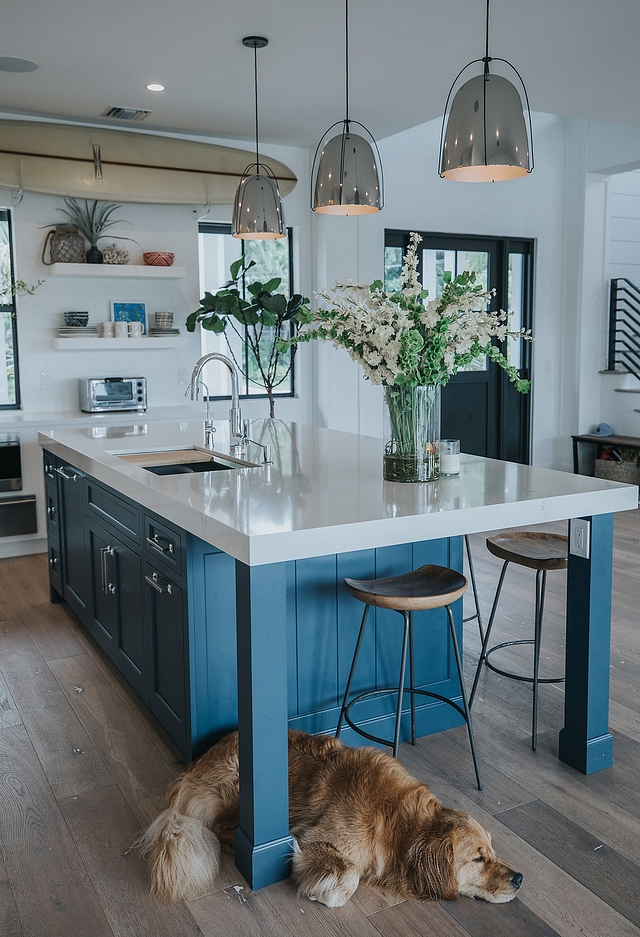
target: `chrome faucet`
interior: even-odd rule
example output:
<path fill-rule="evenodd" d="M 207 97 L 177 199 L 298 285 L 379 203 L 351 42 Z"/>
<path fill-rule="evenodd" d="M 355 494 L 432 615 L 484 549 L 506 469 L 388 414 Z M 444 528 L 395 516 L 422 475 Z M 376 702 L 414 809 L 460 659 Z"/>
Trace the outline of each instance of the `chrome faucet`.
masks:
<path fill-rule="evenodd" d="M 199 379 L 200 374 L 207 363 L 212 360 L 219 360 L 227 367 L 231 375 L 232 387 L 232 393 L 231 408 L 229 412 L 230 434 L 230 445 L 232 449 L 242 444 L 243 435 L 243 428 L 241 412 L 239 405 L 239 381 L 237 368 L 231 359 L 220 353 L 214 352 L 202 356 L 196 363 L 192 372 L 190 384 L 190 399 L 196 402 L 199 398 L 199 387 L 202 383 Z M 208 415 L 205 424 L 205 443 L 207 448 L 213 448 L 213 434 Z"/>

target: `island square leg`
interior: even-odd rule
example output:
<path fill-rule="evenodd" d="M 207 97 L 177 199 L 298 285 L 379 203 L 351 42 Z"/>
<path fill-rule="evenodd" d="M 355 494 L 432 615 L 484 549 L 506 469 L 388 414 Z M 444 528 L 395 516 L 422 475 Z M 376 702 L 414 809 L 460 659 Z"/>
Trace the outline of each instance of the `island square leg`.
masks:
<path fill-rule="evenodd" d="M 559 735 L 559 759 L 585 774 L 590 774 L 611 766 L 613 762 L 613 739 L 608 728 L 612 565 L 613 539 L 613 514 L 583 518 L 591 523 L 589 559 L 569 554 L 567 578 L 565 724 Z"/>
<path fill-rule="evenodd" d="M 236 560 L 236 587 L 240 801 L 240 821 L 235 836 L 235 863 L 253 890 L 289 877 L 293 840 L 289 833 L 288 801 L 287 668 L 287 642 L 286 563 L 250 567 Z"/>

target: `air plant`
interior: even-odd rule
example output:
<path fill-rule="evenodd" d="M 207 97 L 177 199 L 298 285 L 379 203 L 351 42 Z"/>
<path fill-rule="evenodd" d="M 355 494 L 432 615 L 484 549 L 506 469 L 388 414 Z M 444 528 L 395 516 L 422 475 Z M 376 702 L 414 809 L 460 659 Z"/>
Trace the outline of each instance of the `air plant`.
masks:
<path fill-rule="evenodd" d="M 116 203 L 102 202 L 95 200 L 82 202 L 74 198 L 65 198 L 64 202 L 66 207 L 56 209 L 66 216 L 70 223 L 75 225 L 91 246 L 96 246 L 99 239 L 104 236 L 105 232 L 114 225 L 121 223 L 120 219 L 111 220 L 112 213 L 123 206 Z"/>

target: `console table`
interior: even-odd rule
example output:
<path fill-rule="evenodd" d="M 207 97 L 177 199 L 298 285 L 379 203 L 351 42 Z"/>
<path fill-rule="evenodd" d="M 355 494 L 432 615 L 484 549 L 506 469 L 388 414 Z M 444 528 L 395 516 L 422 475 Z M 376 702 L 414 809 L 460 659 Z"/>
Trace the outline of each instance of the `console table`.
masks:
<path fill-rule="evenodd" d="M 640 438 L 619 435 L 599 436 L 592 434 L 583 434 L 581 435 L 572 435 L 573 447 L 573 465 L 575 474 L 579 474 L 579 448 L 580 444 L 592 444 L 597 446 L 596 458 L 599 458 L 602 451 L 606 448 L 617 447 L 619 446 L 640 449 Z"/>

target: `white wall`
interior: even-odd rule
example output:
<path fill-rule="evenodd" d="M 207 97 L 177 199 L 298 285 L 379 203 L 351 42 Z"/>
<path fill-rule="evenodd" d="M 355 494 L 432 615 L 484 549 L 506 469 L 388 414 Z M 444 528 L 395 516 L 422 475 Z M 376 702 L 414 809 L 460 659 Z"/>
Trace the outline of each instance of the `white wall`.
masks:
<path fill-rule="evenodd" d="M 624 276 L 640 287 L 640 171 L 632 171 L 611 176 L 608 185 L 608 251 L 607 280 Z M 610 424 L 617 434 L 640 436 L 640 414 L 634 408 L 640 408 L 640 383 L 634 376 L 601 375 L 601 419 Z M 618 392 L 622 389 L 630 392 Z"/>

